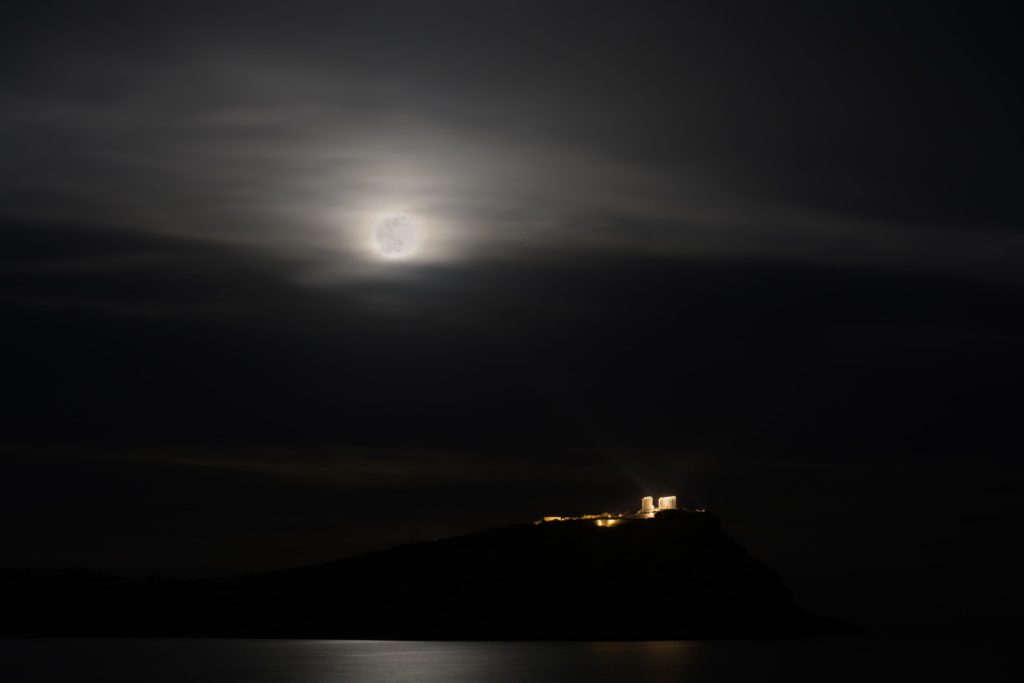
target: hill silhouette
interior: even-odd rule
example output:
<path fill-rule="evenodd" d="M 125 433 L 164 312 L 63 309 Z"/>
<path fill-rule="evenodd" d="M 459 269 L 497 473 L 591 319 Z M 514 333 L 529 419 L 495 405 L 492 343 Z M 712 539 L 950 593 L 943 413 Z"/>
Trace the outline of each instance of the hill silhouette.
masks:
<path fill-rule="evenodd" d="M 154 580 L 140 582 L 81 572 L 39 574 L 7 571 L 0 576 L 6 609 L 0 629 L 6 635 L 127 635 L 429 639 L 650 639 L 800 636 L 851 630 L 848 626 L 803 613 L 777 574 L 720 531 L 717 519 L 709 513 L 682 514 L 601 527 L 588 520 L 516 525 L 462 536 L 407 545 L 329 563 L 231 579 L 192 581 Z"/>

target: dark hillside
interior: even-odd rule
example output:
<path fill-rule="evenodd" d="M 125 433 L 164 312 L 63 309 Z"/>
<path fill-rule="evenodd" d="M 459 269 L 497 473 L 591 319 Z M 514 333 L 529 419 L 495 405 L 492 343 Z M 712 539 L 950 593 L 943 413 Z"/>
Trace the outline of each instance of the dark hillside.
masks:
<path fill-rule="evenodd" d="M 330 563 L 235 579 L 191 582 L 88 582 L 50 592 L 44 579 L 26 587 L 6 586 L 13 607 L 4 623 L 4 632 L 80 634 L 171 635 L 443 639 L 653 639 L 806 635 L 833 630 L 837 626 L 804 614 L 777 575 L 721 532 L 714 515 L 694 513 L 601 527 L 588 520 L 521 525 L 404 546 Z"/>

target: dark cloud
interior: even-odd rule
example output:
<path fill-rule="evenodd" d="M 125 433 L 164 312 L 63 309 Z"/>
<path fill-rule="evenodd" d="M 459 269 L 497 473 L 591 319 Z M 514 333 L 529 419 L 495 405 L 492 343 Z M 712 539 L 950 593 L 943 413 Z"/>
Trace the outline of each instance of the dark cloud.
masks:
<path fill-rule="evenodd" d="M 6 243 L 16 263 L 4 269 L 11 329 L 6 342 L 24 359 L 11 375 L 24 393 L 11 436 L 46 433 L 49 439 L 296 440 L 315 443 L 443 445 L 548 442 L 596 445 L 591 424 L 625 442 L 750 447 L 772 441 L 812 451 L 853 420 L 866 423 L 830 449 L 862 448 L 880 436 L 897 436 L 913 444 L 938 413 L 966 413 L 991 424 L 980 434 L 964 432 L 957 440 L 996 439 L 1012 434 L 998 425 L 1007 412 L 997 403 L 966 396 L 968 386 L 1003 388 L 1021 332 L 1019 323 L 1003 313 L 1017 303 L 1017 290 L 998 285 L 857 270 L 657 259 L 626 254 L 511 264 L 484 260 L 447 267 L 414 267 L 401 278 L 337 283 L 312 289 L 291 279 L 279 262 L 247 249 L 201 246 L 116 230 L 38 225 L 9 226 Z M 925 433 L 916 448 L 955 448 L 958 441 Z"/>

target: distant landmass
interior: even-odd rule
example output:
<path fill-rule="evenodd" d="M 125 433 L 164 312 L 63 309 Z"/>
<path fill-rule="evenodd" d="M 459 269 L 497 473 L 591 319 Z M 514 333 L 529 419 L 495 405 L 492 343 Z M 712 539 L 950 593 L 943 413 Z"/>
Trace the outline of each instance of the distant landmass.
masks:
<path fill-rule="evenodd" d="M 80 570 L 56 571 L 0 570 L 0 635 L 382 638 L 387 639 L 665 639 L 783 637 L 856 632 L 857 627 L 804 613 L 778 575 L 721 532 L 717 518 L 710 513 L 674 511 L 647 519 L 608 524 L 607 520 L 575 519 L 526 524 L 393 548 L 324 564 L 229 579 L 137 581 Z"/>

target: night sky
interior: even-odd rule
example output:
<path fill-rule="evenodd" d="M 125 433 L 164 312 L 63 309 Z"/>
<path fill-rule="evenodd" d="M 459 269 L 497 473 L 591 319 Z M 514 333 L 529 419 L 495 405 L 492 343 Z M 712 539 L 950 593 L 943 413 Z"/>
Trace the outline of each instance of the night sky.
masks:
<path fill-rule="evenodd" d="M 987 618 L 1019 600 L 1021 499 L 1024 261 L 1019 21 L 975 3 L 761 2 L 36 2 L 7 7 L 0 25 L 0 388 L 0 566 L 80 566 L 129 575 L 211 576 L 291 566 L 554 514 L 633 510 L 643 495 L 677 494 L 683 504 L 710 506 L 732 536 L 781 572 L 807 609 L 884 624 Z M 404 211 L 420 224 L 420 249 L 406 259 L 385 260 L 372 247 L 376 219 Z"/>

